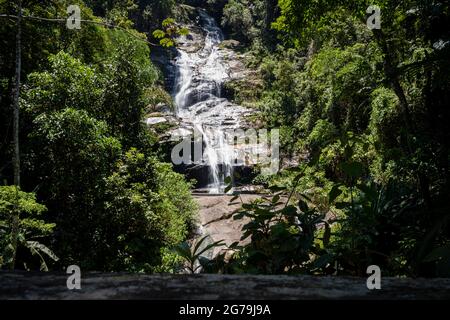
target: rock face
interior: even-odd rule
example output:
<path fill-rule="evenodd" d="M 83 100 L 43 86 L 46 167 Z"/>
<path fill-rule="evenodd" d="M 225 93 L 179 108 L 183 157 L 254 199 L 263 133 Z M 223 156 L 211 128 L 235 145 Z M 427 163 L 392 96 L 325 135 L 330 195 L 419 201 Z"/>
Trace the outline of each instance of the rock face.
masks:
<path fill-rule="evenodd" d="M 242 241 L 240 240 L 242 235 L 242 227 L 249 222 L 245 219 L 237 220 L 233 219 L 232 214 L 236 209 L 240 208 L 240 201 L 236 201 L 229 203 L 233 196 L 223 195 L 210 195 L 194 194 L 194 198 L 199 205 L 199 227 L 202 235 L 208 235 L 210 238 L 210 242 L 214 242 L 223 240 L 228 246 L 235 242 L 240 242 L 241 245 L 249 243 L 249 239 Z M 244 202 L 248 203 L 257 198 L 257 195 L 248 195 L 242 194 L 241 196 Z M 215 248 L 214 251 L 209 253 L 210 257 L 215 256 L 223 249 L 221 248 Z"/>
<path fill-rule="evenodd" d="M 330 299 L 412 300 L 417 299 L 435 299 L 446 300 L 450 299 L 450 279 L 408 279 L 382 278 L 381 285 L 381 290 L 367 290 L 365 278 L 297 276 L 207 275 L 154 275 L 108 274 L 94 273 L 82 274 L 81 283 L 81 290 L 68 290 L 66 284 L 68 275 L 63 273 L 56 273 L 0 272 L 0 299 L 119 299 L 176 300 L 180 299 L 205 300 L 259 300 L 266 299 L 275 300 Z"/>
<path fill-rule="evenodd" d="M 160 47 L 154 47 L 151 51 L 150 57 L 153 63 L 161 70 L 164 75 L 164 86 L 167 91 L 171 92 L 175 82 L 176 74 L 176 66 L 174 65 L 172 60 L 176 57 L 176 50 L 173 48 L 168 49 Z"/>

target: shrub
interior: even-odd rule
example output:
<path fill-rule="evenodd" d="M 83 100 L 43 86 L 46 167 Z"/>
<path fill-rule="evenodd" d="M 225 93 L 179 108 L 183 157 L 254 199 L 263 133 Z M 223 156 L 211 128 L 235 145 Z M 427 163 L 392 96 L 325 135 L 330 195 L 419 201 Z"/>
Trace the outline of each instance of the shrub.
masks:
<path fill-rule="evenodd" d="M 106 181 L 103 217 L 109 224 L 102 223 L 95 238 L 95 252 L 99 259 L 97 263 L 110 270 L 126 270 L 138 272 L 150 272 L 166 270 L 170 270 L 177 267 L 169 263 L 177 263 L 166 250 L 185 240 L 191 228 L 196 206 L 189 194 L 190 185 L 184 181 L 182 176 L 173 172 L 170 165 L 160 163 L 132 148 L 117 164 L 117 170 Z"/>
<path fill-rule="evenodd" d="M 27 193 L 22 191 L 14 186 L 0 186 L 0 268 L 3 265 L 13 268 L 17 266 L 23 267 L 27 269 L 33 268 L 35 260 L 30 258 L 23 249 L 26 249 L 33 256 L 38 256 L 40 263 L 40 270 L 48 271 L 47 258 L 57 261 L 58 259 L 54 253 L 47 247 L 36 240 L 46 238 L 52 234 L 55 224 L 46 222 L 39 217 L 48 209 L 44 206 L 36 202 L 36 197 L 34 193 Z"/>

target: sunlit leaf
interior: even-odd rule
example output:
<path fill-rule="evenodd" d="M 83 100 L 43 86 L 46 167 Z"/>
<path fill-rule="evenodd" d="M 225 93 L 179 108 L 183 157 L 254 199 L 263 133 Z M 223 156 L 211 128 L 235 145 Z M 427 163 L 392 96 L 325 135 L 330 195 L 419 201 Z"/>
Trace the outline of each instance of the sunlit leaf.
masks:
<path fill-rule="evenodd" d="M 157 39 L 161 39 L 165 37 L 166 35 L 164 31 L 160 30 L 156 30 L 152 32 L 154 38 L 155 37 Z"/>

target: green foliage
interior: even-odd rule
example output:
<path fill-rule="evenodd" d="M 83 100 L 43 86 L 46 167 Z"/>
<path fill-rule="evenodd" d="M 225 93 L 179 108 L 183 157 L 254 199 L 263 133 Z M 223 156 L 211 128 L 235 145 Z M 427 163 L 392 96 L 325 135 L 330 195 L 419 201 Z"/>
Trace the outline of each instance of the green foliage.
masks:
<path fill-rule="evenodd" d="M 32 256 L 38 256 L 40 263 L 40 270 L 44 271 L 48 271 L 48 267 L 46 261 L 46 257 L 58 262 L 58 257 L 47 247 L 36 240 L 42 238 L 48 239 L 53 232 L 55 224 L 46 222 L 40 217 L 48 209 L 43 205 L 37 203 L 35 194 L 24 192 L 14 186 L 0 186 L 0 267 L 7 266 L 23 265 L 27 269 L 33 267 L 33 260 L 22 252 L 24 248 L 30 252 Z"/>
<path fill-rule="evenodd" d="M 324 148 L 331 143 L 336 136 L 336 129 L 334 125 L 326 120 L 320 119 L 322 120 L 318 120 L 315 126 L 305 141 L 305 142 L 311 150 L 315 150 Z"/>
<path fill-rule="evenodd" d="M 61 52 L 49 58 L 51 66 L 48 71 L 29 74 L 29 87 L 24 91 L 22 104 L 31 119 L 41 113 L 71 108 L 86 110 L 92 117 L 106 121 L 111 129 L 111 133 L 120 139 L 125 147 L 142 146 L 143 142 L 142 125 L 141 121 L 145 111 L 147 97 L 144 96 L 144 92 L 156 85 L 159 74 L 149 60 L 149 49 L 143 42 L 130 37 L 122 31 L 111 31 L 110 36 L 111 42 L 108 46 L 108 54 L 106 62 L 98 66 L 93 67 L 85 65 L 79 60 L 72 57 L 68 53 Z"/>
<path fill-rule="evenodd" d="M 146 138 L 142 120 L 145 113 L 146 102 L 145 91 L 155 86 L 159 75 L 158 71 L 149 60 L 149 50 L 147 45 L 141 41 L 131 38 L 124 32 L 118 31 L 112 33 L 113 46 L 110 50 L 110 56 L 107 64 L 103 66 L 106 79 L 104 90 L 104 99 L 102 113 L 98 118 L 106 120 L 112 131 L 113 135 L 118 136 L 126 149 L 133 147 L 143 148 L 146 143 Z"/>
<path fill-rule="evenodd" d="M 400 126 L 402 122 L 398 98 L 392 90 L 385 88 L 379 88 L 372 93 L 372 101 L 371 105 L 372 109 L 370 123 L 370 127 L 372 134 L 378 138 L 380 143 L 381 143 L 386 147 L 395 147 L 399 134 L 400 136 Z M 395 128 L 399 128 L 397 131 L 393 130 Z"/>
<path fill-rule="evenodd" d="M 58 223 L 57 251 L 64 263 L 75 263 L 90 269 L 120 271 L 118 270 L 141 271 L 169 270 L 171 266 L 163 266 L 164 247 L 183 241 L 187 234 L 195 207 L 188 192 L 190 186 L 184 183 L 182 177 L 172 172 L 170 167 L 149 160 L 148 164 L 141 163 L 143 169 L 127 167 L 130 174 L 154 187 L 139 186 L 124 179 L 116 169 L 115 163 L 122 157 L 122 150 L 132 146 L 148 149 L 148 136 L 141 122 L 145 112 L 146 104 L 155 99 L 152 93 L 158 74 L 149 60 L 149 51 L 145 43 L 129 36 L 124 31 L 112 31 L 108 34 L 107 55 L 100 65 L 88 66 L 66 53 L 61 52 L 50 58 L 51 66 L 49 71 L 31 74 L 29 78 L 30 84 L 24 95 L 23 104 L 26 116 L 33 120 L 26 166 L 34 182 L 41 185 L 39 196 L 45 199 L 50 211 L 58 213 L 54 220 Z M 167 182 L 178 187 L 179 193 L 174 194 L 167 190 Z M 135 151 L 136 155 L 127 154 L 128 162 L 134 157 L 147 157 Z M 116 213 L 109 220 L 111 210 Z M 143 249 L 147 254 L 137 254 Z M 154 173 L 156 165 L 160 173 Z M 167 180 L 160 178 L 163 173 Z"/>
<path fill-rule="evenodd" d="M 58 111 L 68 108 L 75 108 L 85 110 L 94 116 L 100 116 L 102 109 L 102 100 L 104 84 L 104 79 L 97 73 L 95 69 L 84 64 L 79 60 L 74 58 L 67 53 L 63 52 L 57 54 L 49 57 L 50 71 L 31 73 L 28 77 L 28 87 L 22 96 L 24 109 L 33 117 L 44 112 Z"/>
<path fill-rule="evenodd" d="M 139 6 L 139 13 L 136 20 L 137 26 L 139 30 L 144 30 L 146 31 L 153 30 L 161 26 L 161 23 L 168 17 L 173 16 L 176 0 L 140 0 L 135 2 L 137 2 Z"/>
<path fill-rule="evenodd" d="M 197 271 L 201 271 L 201 269 L 206 267 L 212 262 L 202 255 L 206 253 L 210 250 L 223 245 L 223 241 L 218 241 L 207 244 L 204 242 L 210 237 L 205 236 L 199 239 L 198 239 L 190 246 L 188 242 L 184 242 L 176 246 L 174 250 L 184 261 L 184 266 L 187 271 L 192 274 L 197 273 Z"/>
<path fill-rule="evenodd" d="M 44 209 L 36 204 L 36 208 L 20 217 L 22 229 L 11 232 L 11 217 L 7 219 L 2 212 L 0 241 L 2 251 L 18 238 L 20 246 L 17 255 L 17 262 L 29 261 L 21 248 L 25 246 L 35 255 L 55 257 L 44 245 L 36 241 L 35 237 L 44 237 L 43 243 L 51 242 L 60 260 L 56 268 L 74 263 L 88 270 L 151 272 L 173 271 L 179 260 L 169 249 L 185 240 L 192 227 L 193 217 L 197 207 L 190 194 L 191 185 L 169 165 L 158 162 L 153 152 L 156 139 L 145 128 L 143 119 L 149 107 L 156 108 L 161 101 L 171 106 L 171 96 L 162 89 L 161 76 L 149 59 L 150 53 L 145 35 L 132 28 L 134 21 L 140 27 L 151 21 L 148 31 L 163 23 L 165 36 L 171 38 L 187 34 L 187 30 L 178 26 L 173 19 L 162 20 L 173 10 L 174 1 L 129 1 L 76 1 L 81 8 L 83 19 L 101 23 L 105 21 L 120 28 L 109 28 L 96 24 L 82 22 L 82 30 L 69 30 L 64 25 L 27 19 L 23 21 L 23 40 L 20 132 L 21 136 L 22 186 L 24 190 L 36 190 L 36 198 L 49 209 L 42 213 L 42 220 L 24 216 Z M 8 96 L 12 89 L 14 72 L 15 22 L 5 18 L 0 28 L 1 42 L 8 50 L 0 52 L 0 105 L 5 125 L 11 121 Z M 24 2 L 24 14 L 50 18 L 65 16 L 67 4 L 47 1 L 40 3 Z M 10 180 L 11 176 L 9 145 L 1 144 L 0 174 Z M 15 14 L 15 4 L 1 2 L 0 9 L 2 13 Z M 10 129 L 1 132 L 6 141 L 12 141 Z M 2 264 L 11 264 L 11 256 L 2 255 Z M 42 259 L 42 269 L 48 268 Z M 145 17 L 137 14 L 146 11 Z"/>
<path fill-rule="evenodd" d="M 40 183 L 45 185 L 45 190 L 51 194 L 63 196 L 60 200 L 61 205 L 70 204 L 70 190 L 82 190 L 87 194 L 95 188 L 96 180 L 101 179 L 111 169 L 111 164 L 120 154 L 121 146 L 117 139 L 109 136 L 106 123 L 96 120 L 88 115 L 86 111 L 69 109 L 59 112 L 45 113 L 37 117 L 34 122 L 34 129 L 30 134 L 29 168 Z M 63 191 L 64 195 L 59 192 Z"/>
<path fill-rule="evenodd" d="M 222 26 L 228 27 L 232 30 L 233 34 L 237 39 L 246 41 L 251 40 L 254 36 L 255 30 L 253 27 L 253 20 L 248 1 L 236 0 L 230 0 L 226 5 L 223 11 Z"/>
<path fill-rule="evenodd" d="M 63 113 L 39 116 L 36 121 L 36 131 L 32 133 L 34 164 L 47 164 L 41 167 L 37 167 L 43 190 L 40 195 L 48 199 L 48 206 L 59 213 L 57 218 L 58 230 L 58 251 L 65 262 L 70 263 L 75 261 L 86 268 L 115 271 L 122 270 L 150 272 L 162 264 L 161 249 L 183 241 L 187 235 L 196 206 L 190 196 L 190 185 L 184 182 L 183 177 L 171 171 L 171 167 L 133 150 L 120 157 L 121 145 L 115 138 L 108 137 L 106 125 L 89 117 L 86 112 L 67 109 Z"/>
<path fill-rule="evenodd" d="M 168 106 L 170 110 L 174 110 L 174 103 L 172 98 L 170 94 L 161 86 L 153 86 L 145 89 L 142 94 L 142 99 L 145 106 L 145 113 L 149 113 L 162 111 L 157 108 L 162 105 L 164 106 Z"/>
<path fill-rule="evenodd" d="M 448 266 L 449 258 L 443 242 L 443 247 L 437 247 L 425 257 L 418 257 L 417 250 L 423 246 L 421 238 L 430 235 L 419 228 L 426 225 L 420 216 L 420 211 L 423 207 L 423 204 L 412 190 L 390 183 L 385 186 L 381 186 L 371 182 L 357 184 L 355 189 L 350 191 L 352 195 L 349 200 L 336 202 L 335 206 L 344 214 L 335 220 L 335 230 L 329 251 L 336 263 L 338 274 L 349 274 L 361 276 L 365 274 L 367 266 L 373 264 L 382 266 L 387 274 L 398 275 L 416 275 L 424 264 L 429 263 L 428 268 L 434 269 L 434 273 L 443 276 L 449 276 L 444 266 Z M 330 192 L 330 202 L 334 193 Z"/>
<path fill-rule="evenodd" d="M 337 218 L 332 227 L 331 246 L 326 249 L 339 268 L 332 272 L 361 275 L 369 263 L 379 264 L 388 273 L 398 275 L 445 275 L 444 269 L 448 262 L 445 249 L 449 239 L 447 215 L 448 200 L 444 199 L 450 185 L 448 134 L 437 134 L 447 131 L 441 119 L 449 119 L 441 101 L 448 100 L 447 88 L 449 83 L 442 70 L 448 70 L 448 64 L 439 57 L 448 51 L 436 47 L 436 35 L 449 40 L 448 32 L 440 32 L 436 26 L 448 21 L 448 6 L 441 1 L 385 1 L 377 2 L 382 11 L 382 30 L 369 30 L 366 25 L 368 1 L 301 1 L 279 0 L 280 15 L 274 25 L 282 44 L 273 52 L 254 48 L 251 54 L 254 65 L 259 66 L 264 80 L 264 90 L 258 106 L 261 113 L 260 119 L 268 126 L 281 129 L 282 156 L 300 156 L 299 170 L 304 173 L 296 187 L 297 192 L 306 193 L 318 208 L 332 212 Z M 279 187 L 293 186 L 295 172 L 284 171 L 270 180 Z M 432 16 L 435 22 L 427 23 Z M 440 254 L 436 258 L 431 252 Z M 431 215 L 432 221 L 426 220 Z"/>
<path fill-rule="evenodd" d="M 318 32 L 326 31 L 329 26 L 344 16 L 352 16 L 352 19 L 359 19 L 365 21 L 367 8 L 375 3 L 364 0 L 351 1 L 347 0 L 318 0 L 312 3 L 306 0 L 278 0 L 278 4 L 281 11 L 281 14 L 273 25 L 274 28 L 284 34 L 283 40 L 296 46 L 305 45 L 311 38 L 315 38 Z M 377 1 L 377 5 L 383 10 L 383 17 L 387 18 L 382 20 L 386 23 L 392 19 L 392 9 L 396 7 L 394 1 Z M 333 30 L 334 36 L 337 30 Z M 390 19 L 387 19 L 388 15 Z"/>
<path fill-rule="evenodd" d="M 189 193 L 190 186 L 184 182 L 183 177 L 171 171 L 171 167 L 146 156 L 136 150 L 130 150 L 117 164 L 117 170 L 106 179 L 104 210 L 103 216 L 109 225 L 106 229 L 105 221 L 101 226 L 101 231 L 95 239 L 99 263 L 112 270 L 122 270 L 152 272 L 155 268 L 163 265 L 162 249 L 171 247 L 184 240 L 190 227 L 196 207 Z M 164 268 L 175 267 L 166 264 Z"/>
<path fill-rule="evenodd" d="M 172 18 L 166 18 L 162 23 L 163 30 L 158 29 L 154 30 L 152 34 L 154 38 L 159 40 L 160 45 L 167 48 L 175 46 L 176 42 L 176 38 L 180 36 L 185 36 L 189 34 L 189 29 L 179 26 L 176 21 Z"/>
<path fill-rule="evenodd" d="M 65 111 L 39 115 L 34 122 L 35 129 L 30 133 L 30 150 L 26 158 L 28 162 L 26 168 L 29 173 L 41 186 L 39 195 L 46 200 L 46 204 L 50 211 L 56 214 L 52 217 L 57 222 L 59 238 L 59 254 L 65 261 L 70 260 L 73 252 L 83 255 L 87 247 L 91 245 L 92 235 L 89 231 L 95 229 L 94 225 L 100 217 L 96 217 L 93 212 L 99 192 L 99 183 L 108 175 L 115 160 L 120 154 L 121 146 L 117 139 L 108 136 L 108 129 L 106 123 L 91 118 L 86 112 L 72 109 L 65 109 Z"/>
<path fill-rule="evenodd" d="M 161 39 L 164 38 L 166 34 L 165 33 L 164 31 L 160 30 L 156 30 L 153 32 L 153 36 L 157 39 Z"/>
<path fill-rule="evenodd" d="M 368 264 L 379 264 L 387 275 L 448 276 L 449 236 L 448 194 L 450 189 L 448 110 L 450 75 L 448 34 L 449 7 L 444 0 L 376 1 L 382 11 L 382 30 L 369 30 L 366 25 L 366 10 L 372 1 L 223 0 L 191 1 L 182 3 L 209 8 L 225 28 L 226 33 L 243 43 L 238 49 L 246 52 L 248 66 L 258 69 L 249 81 L 230 83 L 224 88 L 241 104 L 259 108 L 258 126 L 281 129 L 281 155 L 299 160 L 297 171 L 284 171 L 272 178 L 260 176 L 254 181 L 292 192 L 275 194 L 243 206 L 235 217 L 246 220 L 245 233 L 251 244 L 231 247 L 236 251 L 231 262 L 207 261 L 197 254 L 200 249 L 183 253 L 193 272 L 201 264 L 205 271 L 276 273 L 291 272 L 363 275 Z M 15 256 L 18 266 L 26 261 L 28 270 L 35 267 L 27 251 L 40 257 L 42 270 L 47 268 L 43 257 L 57 258 L 41 243 L 51 243 L 63 265 L 74 263 L 90 270 L 163 272 L 176 270 L 183 258 L 169 250 L 187 239 L 196 207 L 190 195 L 190 185 L 168 165 L 155 160 L 156 138 L 147 132 L 142 121 L 146 113 L 156 111 L 161 103 L 172 105 L 170 95 L 162 90 L 161 76 L 149 59 L 149 49 L 145 41 L 149 33 L 164 47 L 175 47 L 177 38 L 189 33 L 176 22 L 192 19 L 193 9 L 174 10 L 175 0 L 103 1 L 78 1 L 84 19 L 111 23 L 125 29 L 110 29 L 94 24 L 84 24 L 81 30 L 69 30 L 62 25 L 28 19 L 23 21 L 21 116 L 20 130 L 23 171 L 22 190 L 36 190 L 36 195 L 1 187 L 0 220 L 1 264 L 10 266 Z M 15 68 L 15 22 L 9 18 L 0 23 L 0 137 L 0 176 L 12 181 L 11 158 L 11 97 Z M 66 2 L 24 2 L 24 14 L 49 18 L 65 16 Z M 0 1 L 0 13 L 16 14 L 16 2 Z M 190 19 L 182 19 L 175 11 L 188 14 Z M 131 29 L 134 24 L 146 35 Z M 291 201 L 280 204 L 287 195 Z M 325 214 L 333 219 L 323 222 Z"/>
<path fill-rule="evenodd" d="M 234 253 L 226 268 L 227 272 L 242 273 L 274 274 L 289 273 L 293 274 L 300 273 L 312 273 L 327 266 L 331 256 L 327 254 L 323 247 L 329 245 L 330 227 L 325 218 L 325 213 L 320 212 L 318 208 L 308 204 L 309 198 L 304 195 L 300 196 L 296 205 L 292 205 L 291 201 L 295 187 L 294 186 L 288 197 L 284 198 L 284 190 L 278 191 L 269 196 L 258 199 L 250 203 L 243 203 L 241 208 L 234 213 L 234 220 L 243 220 L 245 224 L 242 229 L 243 234 L 241 242 L 249 238 L 250 242 L 245 245 L 233 244 L 229 247 Z M 322 228 L 325 232 L 319 240 L 318 236 Z M 300 176 L 296 177 L 297 184 Z"/>

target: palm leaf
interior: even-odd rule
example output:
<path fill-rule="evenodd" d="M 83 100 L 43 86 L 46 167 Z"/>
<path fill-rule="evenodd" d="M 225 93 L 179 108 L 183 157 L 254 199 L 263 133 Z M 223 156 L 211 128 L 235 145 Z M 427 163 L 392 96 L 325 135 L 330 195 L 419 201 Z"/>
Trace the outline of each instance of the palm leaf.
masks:
<path fill-rule="evenodd" d="M 204 253 L 213 248 L 220 246 L 225 245 L 224 241 L 222 240 L 218 241 L 217 241 L 208 245 L 204 248 L 197 254 L 196 253 L 196 257 L 199 257 Z"/>
<path fill-rule="evenodd" d="M 36 241 L 26 241 L 26 247 L 30 249 L 32 252 L 34 251 L 38 253 L 43 253 L 47 255 L 50 258 L 55 261 L 58 261 L 59 259 L 49 248 L 42 244 Z"/>

